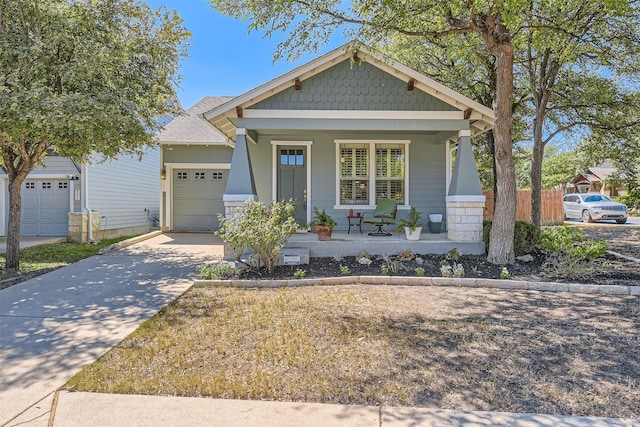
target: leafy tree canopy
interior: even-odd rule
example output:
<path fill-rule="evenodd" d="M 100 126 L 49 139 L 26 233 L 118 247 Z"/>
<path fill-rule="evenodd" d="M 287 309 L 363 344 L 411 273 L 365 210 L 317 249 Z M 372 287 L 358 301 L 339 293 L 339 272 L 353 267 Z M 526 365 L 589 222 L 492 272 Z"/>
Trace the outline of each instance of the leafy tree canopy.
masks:
<path fill-rule="evenodd" d="M 185 56 L 185 41 L 189 35 L 175 12 L 153 11 L 143 2 L 132 0 L 99 0 L 77 1 L 53 0 L 0 0 L 0 137 L 2 144 L 2 156 L 11 176 L 12 168 L 24 173 L 48 149 L 80 161 L 86 160 L 91 153 L 98 152 L 112 158 L 123 152 L 136 153 L 142 147 L 153 143 L 153 133 L 159 128 L 158 117 L 171 112 L 170 102 L 180 60 Z"/>
<path fill-rule="evenodd" d="M 139 154 L 145 146 L 154 145 L 154 133 L 160 126 L 160 118 L 174 111 L 172 100 L 180 60 L 185 56 L 188 33 L 176 13 L 163 10 L 153 11 L 140 0 L 0 0 L 0 154 L 9 178 L 9 214 L 6 259 L 6 270 L 16 270 L 19 266 L 21 184 L 49 150 L 82 162 L 88 161 L 93 153 L 100 153 L 102 159 L 114 158 L 121 154 Z"/>

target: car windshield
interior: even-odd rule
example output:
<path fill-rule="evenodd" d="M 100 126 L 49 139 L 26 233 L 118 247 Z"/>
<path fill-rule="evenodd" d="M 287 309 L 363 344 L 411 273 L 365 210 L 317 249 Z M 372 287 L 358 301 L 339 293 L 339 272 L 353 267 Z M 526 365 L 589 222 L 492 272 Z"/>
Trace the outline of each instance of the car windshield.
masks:
<path fill-rule="evenodd" d="M 595 202 L 612 201 L 607 196 L 601 195 L 592 195 L 584 197 L 584 201 L 587 202 Z"/>

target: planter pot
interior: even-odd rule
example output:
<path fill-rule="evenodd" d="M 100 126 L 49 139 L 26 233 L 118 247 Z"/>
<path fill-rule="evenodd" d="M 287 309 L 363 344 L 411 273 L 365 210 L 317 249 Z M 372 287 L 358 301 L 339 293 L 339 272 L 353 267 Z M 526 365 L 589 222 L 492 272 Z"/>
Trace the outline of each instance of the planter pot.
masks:
<path fill-rule="evenodd" d="M 440 233 L 442 230 L 442 222 L 435 222 L 429 221 L 428 223 L 428 227 L 430 232 L 435 234 L 436 233 Z"/>
<path fill-rule="evenodd" d="M 404 230 L 406 235 L 406 239 L 412 241 L 418 241 L 420 238 L 422 230 L 422 227 L 418 227 L 413 231 L 411 231 L 409 227 L 404 227 Z"/>
<path fill-rule="evenodd" d="M 442 232 L 443 216 L 442 214 L 430 214 L 429 216 L 428 227 L 430 232 L 435 234 L 440 233 Z"/>
<path fill-rule="evenodd" d="M 317 233 L 320 226 L 319 226 L 315 224 L 311 226 L 311 232 L 313 233 Z"/>
<path fill-rule="evenodd" d="M 327 241 L 331 239 L 332 233 L 332 229 L 328 227 L 324 226 L 318 226 L 317 230 L 318 240 L 323 241 Z"/>

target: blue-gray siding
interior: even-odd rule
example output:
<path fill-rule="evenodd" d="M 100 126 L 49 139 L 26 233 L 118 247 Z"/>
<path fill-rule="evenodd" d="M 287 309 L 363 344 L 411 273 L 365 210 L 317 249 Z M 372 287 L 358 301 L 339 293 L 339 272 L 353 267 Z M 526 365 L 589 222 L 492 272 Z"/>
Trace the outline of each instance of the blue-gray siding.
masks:
<path fill-rule="evenodd" d="M 409 154 L 409 203 L 421 212 L 424 218 L 433 213 L 446 214 L 446 147 L 440 136 L 429 134 L 387 134 L 383 135 L 364 132 L 344 132 L 316 133 L 299 133 L 295 138 L 289 133 L 264 136 L 259 137 L 258 144 L 249 144 L 254 176 L 259 177 L 256 181 L 256 188 L 259 200 L 269 202 L 272 198 L 272 141 L 313 141 L 311 148 L 312 185 L 310 210 L 314 207 L 323 208 L 338 221 L 338 230 L 347 230 L 347 208 L 334 209 L 336 202 L 336 164 L 335 140 L 351 139 L 381 141 L 399 139 L 412 141 L 408 146 Z M 404 216 L 406 212 L 401 210 L 398 214 L 398 218 Z"/>
<path fill-rule="evenodd" d="M 441 101 L 417 88 L 411 91 L 407 91 L 407 83 L 366 62 L 359 64 L 353 64 L 347 59 L 322 72 L 302 81 L 300 90 L 290 87 L 252 106 L 255 109 L 327 110 L 361 110 L 422 111 L 457 111 L 454 107 Z"/>
<path fill-rule="evenodd" d="M 100 229 L 108 230 L 132 227 L 147 226 L 154 226 L 154 219 L 159 217 L 160 178 L 160 149 L 148 149 L 140 161 L 137 156 L 121 156 L 116 160 L 98 163 L 88 166 L 89 188 L 89 208 L 99 211 L 101 219 Z"/>

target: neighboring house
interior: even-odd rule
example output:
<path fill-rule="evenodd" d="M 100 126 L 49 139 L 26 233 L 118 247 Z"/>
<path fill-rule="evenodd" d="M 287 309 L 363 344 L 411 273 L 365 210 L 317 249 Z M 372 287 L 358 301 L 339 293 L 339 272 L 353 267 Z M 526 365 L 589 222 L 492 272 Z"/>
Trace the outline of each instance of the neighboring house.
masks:
<path fill-rule="evenodd" d="M 44 166 L 39 166 L 30 173 L 22 186 L 21 236 L 67 236 L 76 241 L 97 240 L 119 236 L 144 233 L 154 226 L 159 214 L 159 190 L 158 175 L 160 167 L 160 149 L 147 149 L 141 161 L 135 156 L 122 156 L 115 160 L 83 166 L 67 158 L 51 155 L 44 158 Z M 5 170 L 0 170 L 0 236 L 6 236 L 8 223 L 8 178 Z M 87 213 L 90 209 L 93 213 L 90 221 Z"/>
<path fill-rule="evenodd" d="M 605 194 L 611 196 L 621 196 L 627 193 L 615 180 L 610 178 L 616 171 L 615 167 L 608 163 L 604 163 L 600 165 L 588 168 L 587 172 L 579 174 L 570 181 L 567 192 L 587 193 L 592 192 Z"/>
<path fill-rule="evenodd" d="M 235 208 L 248 200 L 270 201 L 293 198 L 299 202 L 294 216 L 303 225 L 311 220 L 313 207 L 324 209 L 338 221 L 338 230 L 348 229 L 348 211 L 373 212 L 378 199 L 395 199 L 399 205 L 398 217 L 402 217 L 411 206 L 416 207 L 425 216 L 434 213 L 445 214 L 449 241 L 481 242 L 484 200 L 470 141 L 471 137 L 491 129 L 495 120 L 492 110 L 379 53 L 363 48 L 354 51 L 345 46 L 328 53 L 243 95 L 234 98 L 216 97 L 205 98 L 159 133 L 162 150 L 163 179 L 162 186 L 161 225 L 162 230 L 214 230 L 218 228 L 216 214 L 232 216 Z M 457 147 L 456 164 L 452 167 L 453 150 Z"/>

